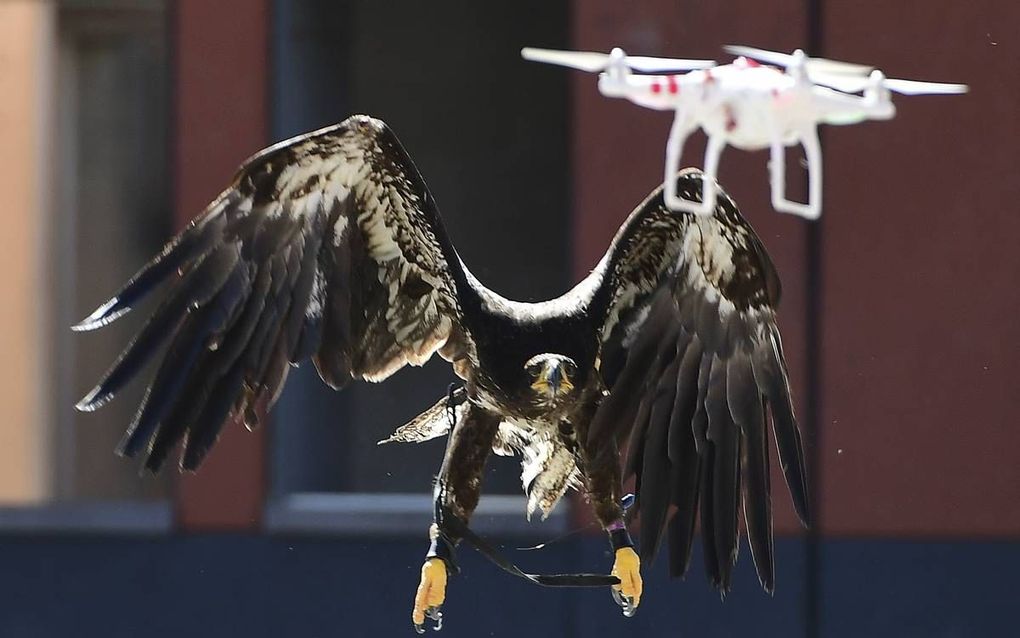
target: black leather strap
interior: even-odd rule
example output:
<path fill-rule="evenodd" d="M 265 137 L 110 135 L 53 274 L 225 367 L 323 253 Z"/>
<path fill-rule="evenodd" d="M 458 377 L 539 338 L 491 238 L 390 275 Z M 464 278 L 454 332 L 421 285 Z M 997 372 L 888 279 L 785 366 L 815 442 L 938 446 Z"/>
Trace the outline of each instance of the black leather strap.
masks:
<path fill-rule="evenodd" d="M 456 560 L 455 541 L 438 529 L 436 525 L 430 531 L 431 542 L 426 555 L 426 559 L 435 558 L 439 558 L 443 560 L 449 575 L 457 574 L 460 570 Z"/>
<path fill-rule="evenodd" d="M 491 545 L 472 531 L 466 524 L 457 517 L 446 512 L 444 518 L 444 525 L 454 534 L 461 537 L 497 566 L 508 573 L 542 586 L 553 587 L 602 587 L 620 584 L 619 578 L 611 575 L 585 573 L 563 574 L 530 574 L 525 572 L 504 557 Z"/>
<path fill-rule="evenodd" d="M 626 547 L 634 547 L 633 541 L 625 526 L 609 531 L 609 537 L 611 546 L 614 551 Z"/>

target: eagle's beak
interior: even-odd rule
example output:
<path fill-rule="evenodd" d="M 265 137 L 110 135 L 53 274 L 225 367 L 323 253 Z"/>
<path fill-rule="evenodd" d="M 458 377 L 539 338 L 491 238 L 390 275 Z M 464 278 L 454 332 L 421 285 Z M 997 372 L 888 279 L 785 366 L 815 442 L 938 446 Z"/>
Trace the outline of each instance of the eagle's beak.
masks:
<path fill-rule="evenodd" d="M 545 365 L 538 377 L 530 387 L 538 393 L 543 393 L 547 395 L 549 399 L 553 399 L 562 393 L 568 393 L 575 387 L 559 361 L 551 360 Z"/>

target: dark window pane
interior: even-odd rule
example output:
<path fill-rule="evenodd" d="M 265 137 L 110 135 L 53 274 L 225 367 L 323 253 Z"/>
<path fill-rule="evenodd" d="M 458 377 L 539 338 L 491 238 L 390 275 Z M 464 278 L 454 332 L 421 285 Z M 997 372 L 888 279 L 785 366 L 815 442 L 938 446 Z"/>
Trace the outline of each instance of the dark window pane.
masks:
<path fill-rule="evenodd" d="M 399 7 L 365 1 L 346 3 L 276 3 L 274 133 L 279 138 L 338 121 L 353 113 L 367 113 L 387 121 L 407 148 L 436 197 L 454 243 L 468 266 L 486 285 L 513 299 L 534 300 L 556 296 L 570 287 L 568 222 L 567 97 L 562 77 L 520 60 L 519 49 L 524 45 L 563 46 L 567 43 L 567 9 L 564 3 L 548 3 L 523 10 L 515 4 L 407 3 Z M 375 442 L 434 403 L 454 379 L 448 364 L 437 358 L 423 369 L 405 369 L 381 385 L 354 384 L 338 395 L 322 386 L 310 364 L 292 376 L 274 413 L 274 491 L 360 491 L 427 492 L 441 459 L 444 439 L 412 447 L 376 446 Z M 494 459 L 485 492 L 520 493 L 519 467 L 515 460 Z"/>

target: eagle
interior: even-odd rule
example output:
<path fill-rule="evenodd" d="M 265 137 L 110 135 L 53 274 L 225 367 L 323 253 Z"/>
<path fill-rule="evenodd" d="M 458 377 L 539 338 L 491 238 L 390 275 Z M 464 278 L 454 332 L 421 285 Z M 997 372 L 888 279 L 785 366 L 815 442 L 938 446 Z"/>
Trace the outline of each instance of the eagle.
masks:
<path fill-rule="evenodd" d="M 414 627 L 422 631 L 426 617 L 439 621 L 455 546 L 464 536 L 480 495 L 484 464 L 491 453 L 520 456 L 528 512 L 549 513 L 570 487 L 582 491 L 615 550 L 613 595 L 627 616 L 634 613 L 643 591 L 639 564 L 653 561 L 665 539 L 671 576 L 685 576 L 699 518 L 709 580 L 726 593 L 737 556 L 741 513 L 760 584 L 770 593 L 775 585 L 767 423 L 771 423 L 780 462 L 797 515 L 806 526 L 809 516 L 805 463 L 776 316 L 781 290 L 777 271 L 757 235 L 724 192 L 709 215 L 674 212 L 665 207 L 660 186 L 627 217 L 602 259 L 582 281 L 560 297 L 539 303 L 514 302 L 484 287 L 461 260 L 442 223 L 435 200 L 407 152 L 387 125 L 369 116 L 353 116 L 338 124 L 269 146 L 245 162 L 226 189 L 107 302 L 73 328 L 81 332 L 101 328 L 128 312 L 158 287 L 164 289 L 158 307 L 95 388 L 76 407 L 91 412 L 111 400 L 150 360 L 164 353 L 141 405 L 117 450 L 125 457 L 144 456 L 144 468 L 157 472 L 180 443 L 180 469 L 197 470 L 227 422 L 243 420 L 251 426 L 277 400 L 290 368 L 311 358 L 323 382 L 338 390 L 354 380 L 381 382 L 406 365 L 421 366 L 436 353 L 449 362 L 462 383 L 387 440 L 411 442 L 447 435 L 447 449 L 435 483 L 436 517 L 412 612 Z M 676 176 L 678 194 L 697 202 L 705 175 L 688 168 Z M 634 505 L 625 513 L 623 484 L 634 476 Z M 636 514 L 640 521 L 637 548 L 627 531 Z"/>

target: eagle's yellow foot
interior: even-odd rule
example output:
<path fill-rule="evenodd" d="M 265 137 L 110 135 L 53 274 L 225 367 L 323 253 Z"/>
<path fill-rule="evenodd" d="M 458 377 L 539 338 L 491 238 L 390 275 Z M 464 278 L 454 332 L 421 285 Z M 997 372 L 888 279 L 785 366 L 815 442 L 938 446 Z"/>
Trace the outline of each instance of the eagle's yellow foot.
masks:
<path fill-rule="evenodd" d="M 419 634 L 424 633 L 426 616 L 435 622 L 434 630 L 439 631 L 442 627 L 442 615 L 439 609 L 445 599 L 445 592 L 447 580 L 447 571 L 445 562 L 439 558 L 430 558 L 422 565 L 420 582 L 415 596 L 412 614 L 412 621 L 416 630 Z"/>
<path fill-rule="evenodd" d="M 615 551 L 615 561 L 611 574 L 620 580 L 620 584 L 613 586 L 612 591 L 614 599 L 621 607 L 625 616 L 630 617 L 634 615 L 639 604 L 642 592 L 642 579 L 640 573 L 640 559 L 632 547 L 623 547 Z"/>

